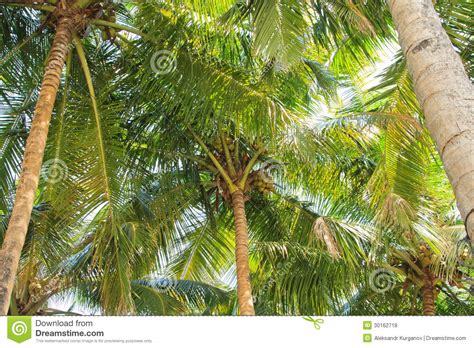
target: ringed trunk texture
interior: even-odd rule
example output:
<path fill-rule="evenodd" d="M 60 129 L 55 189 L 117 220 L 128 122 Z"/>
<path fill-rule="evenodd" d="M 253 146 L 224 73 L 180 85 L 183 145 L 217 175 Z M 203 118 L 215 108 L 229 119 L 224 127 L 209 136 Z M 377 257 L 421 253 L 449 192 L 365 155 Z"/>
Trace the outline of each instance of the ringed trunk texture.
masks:
<path fill-rule="evenodd" d="M 454 50 L 451 42 L 442 25 L 431 0 L 387 0 L 392 16 L 398 32 L 399 39 L 414 85 L 414 89 L 425 116 L 427 127 L 435 141 L 447 174 L 453 187 L 460 213 L 465 222 L 466 230 L 470 239 L 474 241 L 474 89 L 467 75 L 460 57 Z"/>
<path fill-rule="evenodd" d="M 237 292 L 239 311 L 240 315 L 255 315 L 250 279 L 248 248 L 248 229 L 245 208 L 245 199 L 244 194 L 240 189 L 232 194 L 232 202 L 234 215 L 235 225 L 236 255 L 237 283 Z"/>
<path fill-rule="evenodd" d="M 39 96 L 35 109 L 31 129 L 26 144 L 21 174 L 16 191 L 16 198 L 0 254 L 0 315 L 7 315 L 11 296 L 22 250 L 25 240 L 37 189 L 48 133 L 50 121 L 60 82 L 60 78 L 71 40 L 73 24 L 73 20 L 67 17 L 61 17 L 59 20 L 47 63 Z"/>
<path fill-rule="evenodd" d="M 435 309 L 434 291 L 433 278 L 431 272 L 427 267 L 423 271 L 424 275 L 423 276 L 423 286 L 422 290 L 423 308 L 423 314 L 426 316 L 433 316 L 436 314 Z"/>

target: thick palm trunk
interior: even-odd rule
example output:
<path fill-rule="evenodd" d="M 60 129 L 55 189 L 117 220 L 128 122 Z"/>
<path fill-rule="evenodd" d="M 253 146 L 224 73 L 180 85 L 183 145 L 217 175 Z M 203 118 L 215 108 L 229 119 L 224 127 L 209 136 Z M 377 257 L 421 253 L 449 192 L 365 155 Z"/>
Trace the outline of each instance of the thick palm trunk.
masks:
<path fill-rule="evenodd" d="M 253 304 L 250 276 L 248 250 L 248 229 L 245 208 L 245 204 L 244 193 L 239 190 L 232 194 L 232 203 L 233 207 L 235 224 L 236 254 L 237 282 L 237 292 L 239 309 L 240 315 L 255 315 L 255 312 Z"/>
<path fill-rule="evenodd" d="M 11 295 L 18 267 L 21 252 L 24 244 L 38 185 L 39 178 L 52 112 L 60 82 L 60 77 L 68 51 L 72 34 L 72 19 L 62 16 L 58 21 L 56 32 L 45 71 L 40 93 L 35 110 L 31 129 L 26 144 L 22 170 L 16 192 L 16 199 L 0 253 L 0 315 L 7 315 Z"/>
<path fill-rule="evenodd" d="M 423 308 L 423 314 L 426 316 L 434 316 L 435 314 L 434 291 L 433 280 L 431 272 L 427 267 L 423 271 L 424 275 L 423 276 L 423 286 L 422 290 Z"/>
<path fill-rule="evenodd" d="M 474 241 L 474 94 L 473 87 L 465 71 L 462 61 L 454 49 L 448 37 L 434 8 L 432 0 L 387 0 L 397 29 L 400 43 L 408 63 L 408 67 L 412 77 L 416 94 L 425 115 L 427 127 L 436 143 L 446 171 L 454 190 L 459 210 L 465 222 L 468 235 Z"/>

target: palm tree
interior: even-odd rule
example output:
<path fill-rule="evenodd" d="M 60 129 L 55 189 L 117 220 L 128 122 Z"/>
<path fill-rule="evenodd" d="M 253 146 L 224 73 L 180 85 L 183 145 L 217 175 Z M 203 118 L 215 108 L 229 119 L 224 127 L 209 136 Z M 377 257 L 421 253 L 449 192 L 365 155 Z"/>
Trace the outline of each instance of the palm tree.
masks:
<path fill-rule="evenodd" d="M 432 1 L 428 0 L 405 1 L 389 0 L 388 4 L 398 32 L 399 40 L 403 50 L 414 85 L 414 89 L 425 116 L 428 130 L 435 141 L 446 171 L 449 177 L 455 193 L 459 209 L 465 222 L 466 230 L 470 238 L 474 239 L 474 161 L 472 160 L 474 148 L 473 140 L 474 126 L 472 122 L 472 113 L 474 109 L 473 92 L 472 84 L 467 75 L 464 65 L 444 29 Z M 463 8 L 460 4 L 455 10 L 460 11 L 450 16 L 463 16 Z"/>
<path fill-rule="evenodd" d="M 2 272 L 0 282 L 0 312 L 5 315 L 8 310 L 9 303 L 22 248 L 24 243 L 39 180 L 40 171 L 48 134 L 49 125 L 60 82 L 62 71 L 72 39 L 73 32 L 79 24 L 76 10 L 82 9 L 88 6 L 92 1 L 79 1 L 70 5 L 63 2 L 58 3 L 57 12 L 57 26 L 45 70 L 41 90 L 37 102 L 29 137 L 26 144 L 22 170 L 16 193 L 17 199 L 14 206 L 9 226 L 5 236 L 0 254 L 0 268 Z"/>
<path fill-rule="evenodd" d="M 357 293 L 350 301 L 345 313 L 356 314 L 364 312 L 361 306 L 370 307 L 373 312 L 378 315 L 390 314 L 413 315 L 418 313 L 427 316 L 435 316 L 437 312 L 470 314 L 473 305 L 468 285 L 473 282 L 468 276 L 470 271 L 463 263 L 459 253 L 458 242 L 463 233 L 462 225 L 441 228 L 437 231 L 436 236 L 426 237 L 417 237 L 413 234 L 409 234 L 409 240 L 402 240 L 386 239 L 385 243 L 390 244 L 379 266 L 384 268 L 374 269 L 365 285 L 361 284 Z"/>
<path fill-rule="evenodd" d="M 404 278 L 403 287 L 405 292 L 409 286 L 413 286 L 415 293 L 421 292 L 421 296 L 423 305 L 423 315 L 430 316 L 434 316 L 436 313 L 435 301 L 439 291 L 434 286 L 442 280 L 437 278 L 431 269 L 431 266 L 434 262 L 436 256 L 426 243 L 419 243 L 418 253 L 413 256 L 408 252 L 404 250 L 393 250 L 390 263 L 386 268 L 392 270 Z"/>
<path fill-rule="evenodd" d="M 465 222 L 467 234 L 471 237 L 474 229 L 471 214 L 473 210 L 472 168 L 472 135 L 473 129 L 471 118 L 473 108 L 472 89 L 465 67 L 472 73 L 472 68 L 469 59 L 472 49 L 469 40 L 472 35 L 467 18 L 473 15 L 469 11 L 469 1 L 464 1 L 453 3 L 445 1 L 438 2 L 437 7 L 442 17 L 441 21 L 431 0 L 404 1 L 390 0 L 387 5 L 385 1 L 290 1 L 280 2 L 272 1 L 226 2 L 212 10 L 199 1 L 182 0 L 180 1 L 208 14 L 219 15 L 232 22 L 239 22 L 254 33 L 253 49 L 268 59 L 288 65 L 300 59 L 305 46 L 303 42 L 308 28 L 313 27 L 314 39 L 320 47 L 337 47 L 327 59 L 333 70 L 337 72 L 340 66 L 353 67 L 374 59 L 381 47 L 392 39 L 390 13 L 393 17 L 405 58 L 414 82 L 414 89 L 426 118 L 428 129 L 436 143 L 444 165 L 454 189 L 460 211 Z M 467 61 L 463 64 L 457 52 Z M 346 60 L 348 55 L 355 59 Z M 452 81 L 448 86 L 444 81 Z"/>
<path fill-rule="evenodd" d="M 289 249 L 298 260 L 306 255 L 305 248 L 315 255 L 321 252 L 321 243 L 327 243 L 337 237 L 341 254 L 337 266 L 333 267 L 335 246 L 328 246 L 331 256 L 317 257 L 310 263 L 323 262 L 326 268 L 339 271 L 334 273 L 338 280 L 326 286 L 322 293 L 336 293 L 335 287 L 338 283 L 342 289 L 347 289 L 348 278 L 340 275 L 353 273 L 354 268 L 360 268 L 364 253 L 361 240 L 368 240 L 370 232 L 365 232 L 357 219 L 344 222 L 324 215 L 323 211 L 313 212 L 287 194 L 303 189 L 328 197 L 335 195 L 340 203 L 351 196 L 350 192 L 344 192 L 339 185 L 357 187 L 357 180 L 352 181 L 347 173 L 357 167 L 348 165 L 347 152 L 355 157 L 360 156 L 364 149 L 361 137 L 356 133 L 322 134 L 318 135 L 308 130 L 294 128 L 273 137 L 250 141 L 244 135 L 234 124 L 220 124 L 208 131 L 203 130 L 196 124 L 178 127 L 167 117 L 163 117 L 161 124 L 146 115 L 135 122 L 142 125 L 137 129 L 150 129 L 139 136 L 135 136 L 139 153 L 160 174 L 175 178 L 183 177 L 195 186 L 195 206 L 187 212 L 185 232 L 176 231 L 177 236 L 169 238 L 177 241 L 176 250 L 184 250 L 171 260 L 176 274 L 193 279 L 211 279 L 231 271 L 234 263 L 230 261 L 235 246 L 237 298 L 240 315 L 254 315 L 254 295 L 259 294 L 267 281 L 276 274 L 269 270 L 276 266 L 273 253 Z M 306 263 L 302 260 L 292 268 L 303 277 L 308 276 L 309 268 L 300 266 Z M 260 273 L 256 294 L 252 292 L 250 280 Z M 324 235 L 317 243 L 310 236 L 320 230 Z M 345 212 L 352 210 L 361 211 L 347 204 Z M 233 236 L 229 223 L 234 223 L 235 236 Z M 340 209 L 338 218 L 342 216 L 344 209 L 339 207 L 334 210 Z M 319 270 L 324 266 L 320 264 L 312 270 Z M 156 115 L 160 109 L 149 110 Z M 306 313 L 310 313 L 312 307 L 306 307 Z M 293 240 L 285 240 L 286 236 L 292 236 Z M 324 301 L 320 299 L 321 313 Z M 348 179 L 340 181 L 344 174 Z M 257 272 L 256 265 L 263 270 Z"/>
<path fill-rule="evenodd" d="M 150 78 L 149 72 L 141 70 L 135 71 L 125 83 L 134 95 L 133 103 L 141 106 L 145 113 L 135 118 L 134 124 L 138 131 L 133 134 L 136 149 L 143 149 L 137 152 L 137 158 L 151 158 L 146 161 L 151 168 L 162 168 L 157 164 L 172 162 L 171 168 L 179 168 L 182 161 L 194 161 L 214 175 L 214 185 L 224 200 L 232 206 L 235 229 L 238 300 L 240 315 L 254 315 L 248 257 L 248 227 L 245 209 L 245 202 L 255 180 L 261 179 L 262 172 L 256 169 L 262 160 L 265 149 L 256 145 L 259 141 L 266 146 L 274 146 L 281 130 L 308 114 L 307 98 L 313 96 L 307 85 L 311 83 L 320 87 L 323 95 L 336 85 L 325 68 L 316 62 L 308 60 L 293 65 L 292 71 L 273 72 L 270 65 L 262 76 L 257 75 L 255 80 L 248 78 L 253 75 L 254 65 L 267 65 L 249 55 L 243 55 L 237 50 L 242 49 L 248 53 L 247 41 L 240 36 L 240 32 L 223 32 L 204 22 L 199 24 L 200 29 L 210 31 L 207 38 L 192 43 L 195 53 L 184 52 L 182 47 L 177 47 L 176 57 L 178 69 L 158 80 Z M 147 26 L 142 30 L 159 38 L 163 25 L 169 19 L 160 15 L 156 7 L 148 6 L 136 15 Z M 146 48 L 141 45 L 132 49 L 128 58 L 133 62 L 139 62 L 146 53 Z M 210 59 L 217 63 L 211 67 L 203 66 L 199 51 L 208 50 L 208 46 L 212 47 Z M 285 91 L 292 91 L 291 100 L 285 95 Z M 196 63 L 190 66 L 190 59 L 196 59 Z M 187 25 L 186 30 L 192 31 L 194 27 Z M 203 75 L 209 75 L 210 79 L 203 79 Z M 184 38 L 187 47 L 191 44 Z M 212 144 L 210 138 L 218 142 Z"/>
<path fill-rule="evenodd" d="M 106 276 L 102 270 L 94 261 L 94 233 L 88 225 L 65 226 L 60 223 L 61 217 L 51 204 L 43 202 L 34 207 L 22 255 L 22 260 L 12 296 L 9 313 L 13 315 L 44 315 L 65 314 L 51 306 L 51 301 L 58 303 L 73 303 L 77 308 L 91 312 L 113 314 L 121 313 L 110 309 L 105 301 L 101 284 Z M 134 312 L 141 315 L 193 314 L 223 312 L 229 307 L 229 293 L 222 285 L 214 286 L 201 282 L 176 279 L 164 270 L 164 266 L 157 259 L 156 254 L 164 251 L 164 246 L 159 246 L 155 214 L 163 207 L 162 200 L 167 202 L 166 206 L 170 207 L 170 202 L 162 192 L 148 192 L 147 197 L 142 190 L 129 204 L 127 211 L 133 211 L 125 221 L 130 238 L 140 251 L 144 259 L 132 265 L 129 269 L 133 308 Z M 4 235 L 10 217 L 1 215 L 0 236 Z M 157 264 L 151 271 L 147 264 Z M 110 290 L 107 297 L 113 297 L 114 291 Z M 179 213 L 179 208 L 174 207 L 174 214 Z"/>
<path fill-rule="evenodd" d="M 469 271 L 463 270 L 459 264 L 459 256 L 453 256 L 459 249 L 463 227 L 454 206 L 454 196 L 448 180 L 441 166 L 439 158 L 426 128 L 420 121 L 421 116 L 414 92 L 410 87 L 410 81 L 402 55 L 398 54 L 393 63 L 379 75 L 384 87 L 380 90 L 378 85 L 361 91 L 356 85 L 351 98 L 333 117 L 322 122 L 326 128 L 341 127 L 348 129 L 366 129 L 366 133 L 371 134 L 374 148 L 368 152 L 377 164 L 366 184 L 366 196 L 375 214 L 374 219 L 380 232 L 371 254 L 376 255 L 379 248 L 380 255 L 372 260 L 375 266 L 394 273 L 393 279 L 385 279 L 389 282 L 396 282 L 388 294 L 378 294 L 370 290 L 366 292 L 363 285 L 348 305 L 345 311 L 352 313 L 360 313 L 360 305 L 365 301 L 374 305 L 373 310 L 380 314 L 386 313 L 415 314 L 417 309 L 416 303 L 421 293 L 422 305 L 420 309 L 426 315 L 434 315 L 437 307 L 445 303 L 434 304 L 440 290 L 445 292 L 444 301 L 454 298 L 452 286 L 464 288 L 469 282 Z M 405 306 L 403 301 L 411 289 L 414 304 Z M 459 310 L 464 313 L 470 304 L 468 299 L 460 304 Z M 389 298 L 395 305 L 375 307 Z M 463 288 L 459 293 L 469 294 Z"/>

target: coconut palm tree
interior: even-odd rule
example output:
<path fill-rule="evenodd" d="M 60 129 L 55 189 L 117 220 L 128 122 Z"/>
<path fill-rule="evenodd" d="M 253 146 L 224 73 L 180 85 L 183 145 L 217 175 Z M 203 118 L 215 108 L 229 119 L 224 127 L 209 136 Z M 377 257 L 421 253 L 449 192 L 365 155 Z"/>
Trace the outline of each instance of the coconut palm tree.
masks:
<path fill-rule="evenodd" d="M 446 171 L 453 187 L 461 214 L 465 222 L 466 230 L 470 238 L 474 238 L 474 163 L 473 159 L 474 144 L 472 140 L 474 131 L 474 126 L 472 122 L 472 113 L 474 109 L 474 103 L 473 99 L 474 91 L 463 63 L 448 37 L 432 1 L 428 0 L 406 1 L 390 0 L 388 4 L 399 36 L 399 40 L 412 78 L 415 92 L 425 116 L 427 127 L 436 143 Z M 467 5 L 464 9 L 461 4 L 456 4 L 450 17 L 470 16 Z M 460 35 L 470 35 L 466 32 Z"/>
<path fill-rule="evenodd" d="M 360 305 L 366 301 L 372 305 L 390 299 L 394 306 L 381 306 L 379 313 L 415 314 L 418 309 L 416 303 L 420 293 L 423 305 L 419 310 L 428 315 L 434 315 L 436 295 L 441 290 L 445 292 L 439 307 L 454 298 L 453 286 L 463 287 L 458 293 L 464 298 L 458 309 L 464 314 L 471 304 L 468 293 L 470 270 L 461 264 L 459 256 L 454 256 L 463 237 L 458 232 L 463 230 L 462 221 L 454 206 L 454 196 L 447 177 L 442 169 L 435 147 L 422 121 L 421 114 L 402 55 L 398 53 L 393 63 L 380 73 L 379 77 L 383 84 L 383 89 L 376 87 L 362 88 L 355 87 L 353 92 L 346 92 L 346 96 L 351 96 L 333 117 L 322 121 L 323 127 L 365 130 L 375 147 L 369 151 L 375 167 L 366 183 L 364 195 L 374 213 L 374 222 L 381 233 L 374 244 L 375 248 L 372 252 L 375 269 L 371 275 L 378 276 L 378 270 L 389 286 L 380 294 L 373 290 L 365 291 L 363 285 L 342 312 L 360 313 Z M 413 305 L 404 304 L 405 295 L 412 291 Z M 471 258 L 468 247 L 466 257 Z M 377 248 L 381 254 L 377 260 Z M 388 277 L 393 271 L 393 278 Z"/>
<path fill-rule="evenodd" d="M 62 1 L 2 1 L 2 10 L 4 49 L 10 49 L 2 59 L 2 74 L 6 79 L 1 83 L 5 86 L 3 97 L 10 110 L 17 108 L 21 99 L 22 112 L 31 112 L 33 101 L 35 105 L 28 137 L 24 147 L 24 154 L 21 173 L 17 173 L 16 168 L 8 167 L 13 164 L 18 165 L 19 152 L 23 147 L 22 140 L 7 139 L 2 150 L 7 151 L 4 164 L 10 172 L 6 181 L 2 183 L 2 189 L 11 189 L 18 174 L 15 204 L 11 208 L 10 224 L 5 234 L 0 255 L 0 267 L 2 271 L 0 283 L 0 303 L 1 313 L 6 313 L 29 223 L 39 181 L 42 162 L 46 147 L 49 128 L 56 99 L 62 80 L 63 70 L 66 60 L 72 62 L 70 49 L 74 41 L 77 48 L 77 55 L 81 62 L 97 120 L 98 140 L 102 141 L 101 127 L 93 88 L 80 36 L 86 36 L 90 30 L 91 20 L 103 15 L 104 10 L 100 1 Z M 42 61 L 46 53 L 47 59 L 38 95 L 36 81 L 31 77 L 21 84 L 17 69 L 38 69 L 32 76 L 43 69 Z M 67 98 L 67 88 L 71 83 L 71 64 L 68 64 L 62 103 L 57 108 L 60 119 L 59 123 L 63 126 Z M 5 130 L 15 130 L 18 125 L 17 121 L 21 116 L 9 116 Z M 18 50 L 27 47 L 32 48 L 38 41 L 41 46 L 37 49 L 33 49 L 26 54 Z M 102 143 L 98 145 L 102 148 L 99 156 L 104 169 L 106 160 Z M 2 210 L 8 211 L 8 195 L 4 195 Z M 44 47 L 53 30 L 51 46 L 47 52 Z M 18 21 L 11 27 L 10 16 L 15 17 Z M 43 15 L 38 19 L 38 13 L 30 9 L 40 10 Z M 61 135 L 55 139 L 61 143 Z M 8 7 L 21 8 L 14 11 Z M 27 70 L 21 73 L 27 76 Z M 32 61 L 36 65 L 29 65 Z M 28 122 L 23 122 L 25 127 Z"/>
<path fill-rule="evenodd" d="M 268 146 L 275 146 L 280 131 L 308 114 L 309 106 L 308 99 L 316 95 L 308 86 L 313 84 L 321 95 L 328 95 L 336 84 L 327 69 L 315 62 L 308 59 L 293 65 L 292 71 L 272 72 L 271 65 L 265 75 L 251 79 L 253 65 L 267 64 L 240 53 L 239 49 L 247 50 L 247 42 L 240 33 L 222 32 L 210 24 L 198 23 L 200 31 L 210 32 L 204 38 L 191 43 L 185 38 L 173 38 L 194 50 L 191 55 L 178 45 L 175 54 L 177 69 L 157 80 L 149 71 L 138 69 L 132 72 L 123 83 L 133 96 L 131 104 L 141 106 L 141 114 L 135 115 L 133 124 L 137 131 L 131 131 L 137 158 L 146 158 L 147 151 L 151 156 L 146 162 L 152 169 L 159 163 L 169 161 L 168 157 L 175 157 L 171 168 L 179 168 L 182 160 L 194 160 L 215 175 L 215 182 L 223 199 L 233 205 L 236 234 L 236 251 L 240 315 L 254 315 L 249 276 L 248 245 L 248 231 L 244 204 L 254 179 L 258 179 L 256 167 L 262 160 L 265 149 L 251 144 L 263 141 Z M 155 37 L 160 37 L 164 25 L 171 21 L 180 22 L 179 12 L 161 14 L 159 7 L 149 6 L 136 13 L 137 19 L 146 26 L 141 30 Z M 129 51 L 128 62 L 140 62 L 150 49 L 139 42 Z M 212 46 L 212 54 L 208 58 L 217 63 L 210 68 L 203 64 L 201 51 Z M 186 31 L 194 30 L 186 13 Z M 214 139 L 218 144 L 210 142 L 209 138 Z M 229 39 L 235 46 L 229 47 Z M 291 99 L 284 93 L 292 93 Z M 215 80 L 211 85 L 208 80 Z"/>
<path fill-rule="evenodd" d="M 46 142 L 50 120 L 60 82 L 60 78 L 72 38 L 72 33 L 78 22 L 77 15 L 71 12 L 88 4 L 74 4 L 71 8 L 62 2 L 58 8 L 58 15 L 60 10 L 63 14 L 58 16 L 57 27 L 44 76 L 41 90 L 35 110 L 34 121 L 26 145 L 22 172 L 17 190 L 18 199 L 12 213 L 10 228 L 5 236 L 0 257 L 0 267 L 2 271 L 0 287 L 0 310 L 4 314 L 8 311 L 9 302 L 22 248 L 24 243 L 34 201 L 36 189 L 38 185 L 40 170 Z"/>
<path fill-rule="evenodd" d="M 351 66 L 374 58 L 374 48 L 379 48 L 392 39 L 392 16 L 410 73 L 414 82 L 413 86 L 425 116 L 429 132 L 436 143 L 446 171 L 455 191 L 459 209 L 465 222 L 467 234 L 472 237 L 474 229 L 473 216 L 472 159 L 472 137 L 473 127 L 470 121 L 473 108 L 471 83 L 466 72 L 472 73 L 472 65 L 468 58 L 473 54 L 469 41 L 472 34 L 468 20 L 472 15 L 468 1 L 452 2 L 439 0 L 435 6 L 430 0 L 404 1 L 327 1 L 323 0 L 305 1 L 259 1 L 239 2 L 227 1 L 211 9 L 205 6 L 204 2 L 183 0 L 182 2 L 196 9 L 232 22 L 240 22 L 254 34 L 253 50 L 285 65 L 301 59 L 308 27 L 312 26 L 315 40 L 319 45 L 338 48 L 328 59 L 330 65 L 341 64 L 338 56 L 352 55 Z M 460 60 L 459 53 L 466 61 Z M 442 81 L 451 81 L 447 85 Z"/>
<path fill-rule="evenodd" d="M 343 201 L 367 209 L 366 217 L 360 216 L 364 231 L 373 231 L 370 246 L 365 251 L 365 272 L 357 277 L 357 267 L 351 274 L 354 278 L 348 292 L 339 297 L 340 303 L 335 301 L 330 313 L 349 314 L 415 314 L 434 315 L 438 307 L 443 313 L 469 313 L 472 303 L 469 291 L 472 280 L 472 259 L 469 242 L 461 250 L 463 226 L 453 207 L 454 200 L 447 178 L 438 164 L 439 160 L 426 130 L 407 115 L 396 114 L 395 110 L 355 112 L 353 106 L 351 114 L 343 114 L 323 122 L 323 127 L 329 129 L 340 128 L 347 130 L 366 129 L 367 143 L 373 142 L 374 149 L 369 144 L 365 151 L 371 165 L 363 177 L 361 190 L 352 191 L 353 196 Z M 305 314 L 305 297 L 310 290 L 303 285 L 311 279 L 309 269 L 298 263 L 298 267 L 281 268 L 276 284 L 281 288 L 272 291 L 273 299 L 284 296 L 279 308 L 285 308 L 284 313 Z M 314 227 L 319 237 L 325 242 L 330 253 L 337 256 L 341 241 L 331 237 L 324 227 L 324 220 L 318 220 Z M 403 109 L 403 101 L 389 94 L 389 98 L 399 103 L 388 103 L 385 99 L 380 106 L 393 105 Z M 299 312 L 294 309 L 288 310 L 288 298 L 296 298 Z M 281 290 L 282 284 L 291 284 L 290 295 Z M 313 313 L 326 314 L 312 304 Z M 324 262 L 319 262 L 314 268 L 320 269 Z M 287 245 L 285 251 L 299 244 Z M 348 219 L 347 212 L 340 217 Z M 300 293 L 291 289 L 304 289 Z M 447 304 L 453 312 L 446 311 Z M 425 149 L 433 149 L 427 154 Z"/>
<path fill-rule="evenodd" d="M 170 240 L 177 240 L 175 248 L 182 251 L 171 260 L 176 274 L 193 279 L 211 279 L 232 269 L 232 250 L 235 246 L 237 277 L 237 299 L 240 315 L 254 315 L 251 279 L 257 265 L 265 270 L 265 263 L 271 261 L 271 246 L 283 243 L 283 250 L 291 247 L 285 236 L 294 233 L 295 244 L 298 240 L 302 247 L 311 247 L 312 226 L 316 223 L 314 231 L 321 231 L 320 237 L 322 241 L 333 239 L 332 230 L 341 242 L 341 253 L 349 259 L 348 264 L 353 268 L 361 266 L 354 260 L 363 259 L 362 240 L 368 240 L 370 233 L 361 227 L 354 227 L 349 223 L 323 218 L 321 213 L 305 211 L 304 205 L 287 195 L 303 189 L 328 197 L 335 196 L 340 201 L 351 196 L 348 190 L 341 189 L 341 185 L 357 186 L 357 180 L 352 180 L 348 172 L 356 168 L 348 163 L 364 152 L 363 141 L 357 133 L 330 133 L 316 134 L 307 129 L 294 127 L 271 138 L 262 137 L 256 140 L 248 140 L 235 124 L 219 124 L 207 131 L 203 130 L 196 124 L 178 126 L 167 117 L 163 117 L 160 123 L 146 115 L 134 121 L 141 125 L 138 129 L 148 129 L 142 135 L 132 135 L 137 141 L 137 156 L 144 157 L 157 172 L 173 178 L 187 177 L 195 186 L 195 197 L 201 197 L 189 212 L 183 232 L 179 232 Z M 307 215 L 290 223 L 291 217 L 294 213 Z M 230 224 L 234 223 L 235 235 L 235 245 L 233 241 Z M 156 115 L 161 108 L 159 104 L 151 113 Z M 329 245 L 329 253 L 337 256 L 334 248 Z M 331 257 L 326 257 L 327 267 L 331 267 Z M 341 260 L 338 266 L 342 268 L 347 262 Z M 339 277 L 339 284 L 348 278 Z M 321 249 L 314 249 L 313 254 L 317 254 Z M 249 259 L 249 249 L 254 260 Z M 270 277 L 272 272 L 262 272 Z M 353 220 L 353 226 L 361 221 Z"/>
<path fill-rule="evenodd" d="M 9 313 L 13 315 L 48 315 L 61 314 L 61 311 L 51 307 L 51 303 L 72 303 L 83 311 L 112 314 L 121 313 L 109 308 L 103 297 L 114 297 L 120 289 L 108 289 L 104 291 L 102 284 L 106 275 L 94 261 L 94 232 L 89 225 L 64 226 L 60 223 L 61 217 L 50 204 L 43 202 L 34 207 L 20 264 L 20 269 L 10 304 Z M 156 255 L 164 251 L 156 240 L 161 235 L 157 233 L 156 216 L 162 201 L 168 198 L 159 191 L 145 195 L 142 190 L 129 204 L 126 213 L 130 216 L 124 223 L 131 242 L 139 249 L 142 260 L 128 266 L 132 294 L 133 312 L 142 315 L 188 314 L 213 313 L 218 309 L 223 312 L 229 305 L 229 292 L 222 288 L 195 281 L 177 279 L 165 272 Z M 10 217 L 1 215 L 0 236 L 4 235 Z M 156 267 L 150 268 L 149 264 L 156 263 Z"/>
<path fill-rule="evenodd" d="M 368 307 L 373 314 L 380 315 L 390 314 L 407 315 L 422 314 L 428 316 L 439 314 L 448 315 L 453 313 L 467 314 L 471 313 L 473 304 L 471 291 L 472 281 L 471 275 L 472 259 L 468 249 L 463 250 L 459 248 L 459 239 L 463 234 L 463 225 L 444 227 L 437 231 L 436 238 L 428 237 L 418 238 L 411 234 L 412 241 L 403 240 L 397 241 L 392 238 L 384 240 L 390 245 L 382 260 L 367 278 L 360 286 L 356 294 L 349 301 L 341 313 L 350 314 L 366 313 Z M 469 257 L 471 264 L 464 263 Z M 418 242 L 412 243 L 413 239 Z"/>

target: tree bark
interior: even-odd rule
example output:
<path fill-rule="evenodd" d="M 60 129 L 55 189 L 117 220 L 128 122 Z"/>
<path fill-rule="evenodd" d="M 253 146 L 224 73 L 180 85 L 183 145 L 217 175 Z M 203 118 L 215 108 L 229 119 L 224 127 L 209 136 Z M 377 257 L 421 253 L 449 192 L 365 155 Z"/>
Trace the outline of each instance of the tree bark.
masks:
<path fill-rule="evenodd" d="M 434 316 L 436 312 L 435 311 L 435 307 L 433 278 L 431 272 L 428 267 L 423 270 L 423 286 L 422 290 L 423 308 L 423 314 L 426 316 Z"/>
<path fill-rule="evenodd" d="M 415 93 L 424 113 L 427 127 L 435 141 L 447 174 L 453 187 L 460 213 L 465 222 L 467 234 L 474 241 L 474 90 L 459 56 L 455 51 L 450 40 L 443 27 L 431 0 L 387 0 L 398 34 L 400 43 L 407 61 L 408 68 L 413 80 Z"/>
<path fill-rule="evenodd" d="M 240 190 L 238 190 L 232 194 L 232 202 L 234 214 L 235 228 L 236 252 L 237 284 L 237 292 L 239 311 L 240 315 L 255 315 L 251 288 L 248 251 L 248 229 L 245 208 L 245 200 L 244 193 Z"/>
<path fill-rule="evenodd" d="M 61 73 L 68 53 L 72 35 L 73 20 L 67 17 L 61 17 L 59 20 L 47 63 L 39 96 L 34 113 L 31 129 L 26 144 L 22 169 L 16 191 L 16 198 L 0 254 L 0 315 L 7 315 L 11 295 L 19 263 L 21 253 L 25 240 L 38 185 L 51 117 L 59 86 Z"/>

